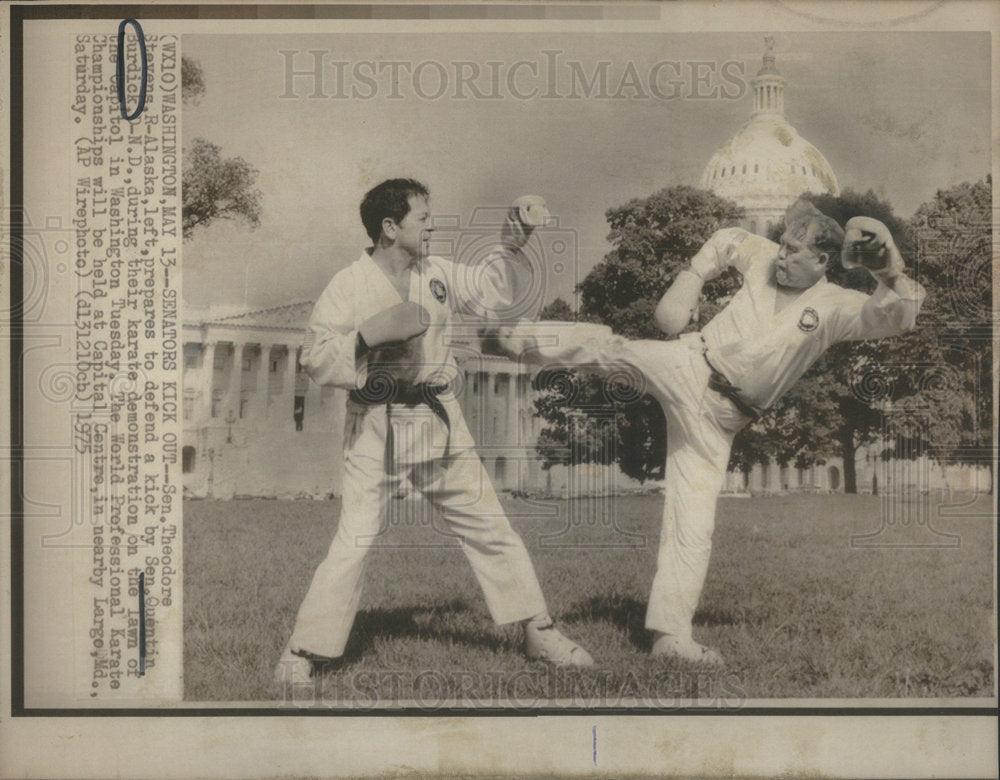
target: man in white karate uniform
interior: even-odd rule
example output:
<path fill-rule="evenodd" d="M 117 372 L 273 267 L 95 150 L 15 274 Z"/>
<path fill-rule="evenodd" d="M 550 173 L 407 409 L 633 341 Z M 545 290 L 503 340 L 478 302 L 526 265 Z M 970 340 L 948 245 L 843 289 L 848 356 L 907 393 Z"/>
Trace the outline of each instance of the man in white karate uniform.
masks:
<path fill-rule="evenodd" d="M 526 323 L 500 329 L 500 341 L 507 351 L 540 365 L 575 364 L 598 370 L 639 369 L 646 379 L 645 390 L 661 402 L 667 422 L 666 438 L 665 503 L 657 566 L 646 617 L 646 627 L 654 633 L 653 653 L 679 656 L 688 660 L 722 664 L 721 654 L 694 641 L 692 623 L 708 567 L 717 497 L 722 488 L 734 435 L 773 403 L 832 345 L 838 342 L 891 337 L 913 328 L 924 294 L 922 286 L 903 275 L 903 262 L 887 228 L 877 220 L 859 217 L 849 220 L 845 231 L 803 199 L 789 207 L 780 245 L 736 227 L 717 231 L 676 278 L 654 311 L 657 324 L 667 335 L 677 335 L 695 317 L 703 284 L 731 267 L 743 274 L 742 288 L 702 330 L 671 341 L 630 340 L 603 334 L 593 325 L 562 327 Z M 872 296 L 827 282 L 825 272 L 843 251 L 844 267 L 866 266 L 879 282 Z"/>
<path fill-rule="evenodd" d="M 348 389 L 342 510 L 336 535 L 298 611 L 295 628 L 274 675 L 279 685 L 304 684 L 321 667 L 342 655 L 357 610 L 366 555 L 384 529 L 387 503 L 404 477 L 439 509 L 449 532 L 457 535 L 482 589 L 490 614 L 498 624 L 523 621 L 527 656 L 555 664 L 584 666 L 594 663 L 588 653 L 554 628 L 524 543 L 510 525 L 484 469 L 452 389 L 457 371 L 446 331 L 453 312 L 474 310 L 488 317 L 511 307 L 508 264 L 548 215 L 543 200 L 532 195 L 518 200 L 508 213 L 497 248 L 479 265 L 463 265 L 425 254 L 424 247 L 432 229 L 427 188 L 412 179 L 393 179 L 381 183 L 366 194 L 360 208 L 362 221 L 374 245 L 334 277 L 315 304 L 301 358 L 302 366 L 317 384 Z"/>

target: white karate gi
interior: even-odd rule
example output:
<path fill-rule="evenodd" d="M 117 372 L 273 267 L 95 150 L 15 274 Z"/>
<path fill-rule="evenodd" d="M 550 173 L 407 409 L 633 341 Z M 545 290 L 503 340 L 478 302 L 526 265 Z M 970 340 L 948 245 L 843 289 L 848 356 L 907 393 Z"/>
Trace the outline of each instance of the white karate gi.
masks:
<path fill-rule="evenodd" d="M 524 542 L 511 527 L 483 467 L 457 401 L 450 390 L 437 397 L 447 417 L 447 423 L 427 405 L 363 405 L 348 399 L 344 438 L 345 458 L 342 509 L 338 529 L 325 560 L 319 565 L 298 614 L 290 648 L 328 657 L 341 656 L 357 609 L 366 552 L 378 543 L 389 498 L 403 476 L 439 508 L 450 532 L 458 535 L 495 621 L 501 624 L 533 617 L 547 610 Z M 502 258 L 472 268 L 434 257 L 421 260 L 411 273 L 409 300 L 423 305 L 430 317 L 428 331 L 399 348 L 376 350 L 372 370 L 380 375 L 369 377 L 369 356 L 357 352 L 358 328 L 368 317 L 402 302 L 400 295 L 366 251 L 357 261 L 334 276 L 314 307 L 301 359 L 302 366 L 317 383 L 351 390 L 394 382 L 443 384 L 456 375 L 457 367 L 448 342 L 447 328 L 453 310 L 503 311 L 511 302 Z"/>
<path fill-rule="evenodd" d="M 835 342 L 890 337 L 913 327 L 924 293 L 922 286 L 901 276 L 891 289 L 882 282 L 871 296 L 821 280 L 781 311 L 775 314 L 776 285 L 773 268 L 779 246 L 763 238 L 735 228 L 717 231 L 701 250 L 723 266 L 733 266 L 743 274 L 743 285 L 729 304 L 698 333 L 686 334 L 675 341 L 630 341 L 620 338 L 567 339 L 564 325 L 552 328 L 548 347 L 538 325 L 524 327 L 535 335 L 540 347 L 525 354 L 536 363 L 584 364 L 604 370 L 638 369 L 646 376 L 646 390 L 662 404 L 667 422 L 666 490 L 657 566 L 646 617 L 647 628 L 687 639 L 708 566 L 717 497 L 722 487 L 734 437 L 750 420 L 733 401 L 708 387 L 712 366 L 741 390 L 740 399 L 761 410 L 771 405 Z"/>

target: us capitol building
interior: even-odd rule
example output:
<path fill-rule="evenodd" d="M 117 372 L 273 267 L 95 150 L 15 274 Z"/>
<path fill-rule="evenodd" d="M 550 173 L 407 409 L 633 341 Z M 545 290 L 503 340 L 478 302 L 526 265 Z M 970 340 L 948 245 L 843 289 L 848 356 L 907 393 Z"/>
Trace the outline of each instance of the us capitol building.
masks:
<path fill-rule="evenodd" d="M 306 497 L 321 498 L 341 494 L 343 466 L 343 432 L 346 392 L 317 386 L 297 364 L 312 301 L 263 310 L 220 316 L 187 312 L 184 324 L 183 468 L 185 496 L 227 498 L 239 496 Z M 534 445 L 546 423 L 535 415 L 530 369 L 503 358 L 465 349 L 455 352 L 464 381 L 460 404 L 496 490 L 543 496 L 570 497 L 656 489 L 656 483 L 643 486 L 622 474 L 617 466 L 577 465 L 543 469 Z M 836 176 L 823 155 L 788 123 L 785 114 L 785 80 L 776 69 L 772 40 L 768 38 L 762 66 L 752 81 L 753 104 L 749 122 L 713 154 L 700 180 L 700 186 L 745 208 L 744 228 L 762 235 L 783 217 L 786 207 L 804 192 L 840 194 Z M 725 489 L 731 494 L 843 491 L 843 461 L 835 457 L 805 470 L 770 462 L 756 465 L 749 474 L 730 472 Z M 870 452 L 861 451 L 856 466 L 859 492 L 871 492 L 876 484 L 912 482 L 940 488 L 947 475 L 928 462 L 898 466 L 881 462 Z M 947 483 L 962 489 L 976 488 L 975 474 L 948 472 Z"/>

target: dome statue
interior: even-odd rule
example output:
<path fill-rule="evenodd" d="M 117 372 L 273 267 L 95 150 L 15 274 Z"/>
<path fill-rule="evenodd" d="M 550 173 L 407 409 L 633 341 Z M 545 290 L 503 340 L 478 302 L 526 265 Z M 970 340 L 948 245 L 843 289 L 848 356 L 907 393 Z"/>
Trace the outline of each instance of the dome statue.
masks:
<path fill-rule="evenodd" d="M 840 194 L 835 174 L 824 156 L 786 121 L 784 110 L 784 94 L 785 80 L 776 69 L 773 51 L 773 38 L 768 37 L 762 66 L 751 83 L 753 94 L 753 109 L 750 120 L 735 136 L 717 150 L 706 167 L 699 186 L 743 206 L 745 214 L 742 226 L 754 233 L 765 235 L 772 224 L 781 220 L 787 207 L 800 195 L 806 192 Z"/>

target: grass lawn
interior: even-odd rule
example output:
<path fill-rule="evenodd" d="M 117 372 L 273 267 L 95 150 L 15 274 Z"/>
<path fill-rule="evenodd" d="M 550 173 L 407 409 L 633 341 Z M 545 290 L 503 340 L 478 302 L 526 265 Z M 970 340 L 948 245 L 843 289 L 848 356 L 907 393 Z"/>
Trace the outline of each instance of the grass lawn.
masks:
<path fill-rule="evenodd" d="M 445 702 L 516 707 L 561 700 L 577 705 L 619 706 L 637 698 L 663 708 L 692 697 L 729 707 L 761 698 L 976 697 L 993 696 L 994 621 L 992 496 L 980 496 L 968 507 L 932 521 L 936 529 L 958 536 L 958 547 L 857 547 L 850 538 L 880 528 L 880 498 L 849 495 L 724 498 L 719 501 L 712 559 L 695 622 L 695 638 L 723 652 L 728 665 L 721 671 L 651 657 L 643 622 L 659 533 L 662 497 L 653 495 L 596 500 L 531 502 L 504 498 L 511 520 L 527 544 L 552 613 L 565 633 L 584 644 L 598 664 L 587 670 L 554 670 L 521 656 L 519 628 L 494 626 L 463 553 L 417 501 L 394 501 L 395 518 L 369 555 L 362 601 L 342 668 L 323 677 L 322 700 L 330 706 L 382 706 L 408 700 L 430 709 Z M 324 556 L 336 526 L 339 501 L 186 501 L 184 505 L 184 605 L 185 697 L 194 701 L 273 701 L 272 673 L 314 570 Z M 883 535 L 885 542 L 935 543 L 926 526 L 893 526 Z M 936 516 L 940 498 L 924 497 Z"/>

